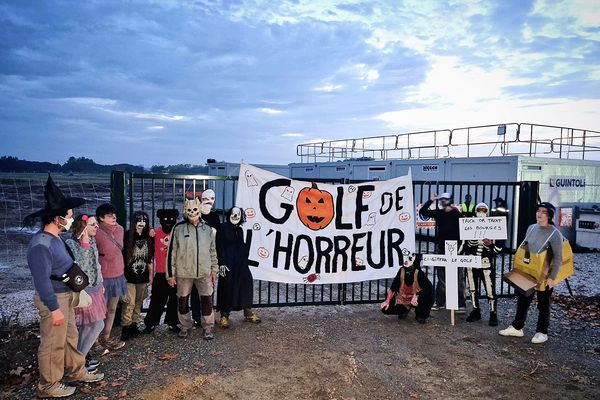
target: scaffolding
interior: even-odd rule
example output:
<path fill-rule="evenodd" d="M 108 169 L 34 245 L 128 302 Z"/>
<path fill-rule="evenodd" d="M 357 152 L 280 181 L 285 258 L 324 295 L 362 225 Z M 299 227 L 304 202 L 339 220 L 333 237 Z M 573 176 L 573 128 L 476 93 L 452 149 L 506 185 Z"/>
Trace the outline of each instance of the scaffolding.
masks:
<path fill-rule="evenodd" d="M 600 131 L 588 130 L 548 125 L 525 123 L 504 123 L 451 129 L 411 132 L 394 135 L 377 136 L 305 143 L 297 145 L 297 154 L 303 162 L 350 160 L 407 160 L 412 159 L 487 156 L 521 155 L 580 160 L 600 160 Z"/>

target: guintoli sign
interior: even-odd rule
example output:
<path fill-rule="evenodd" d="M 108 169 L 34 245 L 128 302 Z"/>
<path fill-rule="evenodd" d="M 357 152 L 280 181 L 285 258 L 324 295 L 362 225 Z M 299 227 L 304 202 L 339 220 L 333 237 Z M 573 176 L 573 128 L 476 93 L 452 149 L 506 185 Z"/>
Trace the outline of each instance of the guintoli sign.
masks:
<path fill-rule="evenodd" d="M 585 177 L 576 177 L 560 176 L 555 177 L 550 177 L 550 181 L 549 184 L 550 188 L 563 189 L 582 189 L 586 187 L 586 182 Z"/>

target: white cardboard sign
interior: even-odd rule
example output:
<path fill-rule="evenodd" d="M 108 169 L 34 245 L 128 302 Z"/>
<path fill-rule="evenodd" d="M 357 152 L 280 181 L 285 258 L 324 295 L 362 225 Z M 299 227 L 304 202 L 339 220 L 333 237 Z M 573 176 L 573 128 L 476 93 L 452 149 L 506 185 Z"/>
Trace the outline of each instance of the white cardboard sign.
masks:
<path fill-rule="evenodd" d="M 481 217 L 463 218 L 459 219 L 460 236 L 461 240 L 477 240 L 488 239 L 492 240 L 507 239 L 507 225 L 505 216 L 499 216 L 495 217 Z"/>
<path fill-rule="evenodd" d="M 458 310 L 458 268 L 482 268 L 481 257 L 477 256 L 458 255 L 458 241 L 445 241 L 445 254 L 423 254 L 421 266 L 431 266 L 444 267 L 446 272 L 445 276 L 446 280 L 446 309 L 453 310 Z"/>

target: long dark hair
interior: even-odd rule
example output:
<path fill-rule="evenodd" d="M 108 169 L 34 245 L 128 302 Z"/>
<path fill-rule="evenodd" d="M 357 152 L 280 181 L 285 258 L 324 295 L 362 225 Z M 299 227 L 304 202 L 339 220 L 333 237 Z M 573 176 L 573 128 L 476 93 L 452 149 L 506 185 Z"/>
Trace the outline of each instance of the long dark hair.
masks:
<path fill-rule="evenodd" d="M 130 263 L 133 256 L 134 250 L 136 243 L 136 222 L 140 217 L 144 217 L 146 221 L 146 225 L 139 236 L 147 241 L 148 249 L 149 263 L 154 258 L 154 240 L 150 236 L 150 220 L 148 214 L 143 211 L 137 211 L 132 214 L 130 225 L 130 229 L 126 232 L 125 237 L 124 255 L 126 264 Z"/>

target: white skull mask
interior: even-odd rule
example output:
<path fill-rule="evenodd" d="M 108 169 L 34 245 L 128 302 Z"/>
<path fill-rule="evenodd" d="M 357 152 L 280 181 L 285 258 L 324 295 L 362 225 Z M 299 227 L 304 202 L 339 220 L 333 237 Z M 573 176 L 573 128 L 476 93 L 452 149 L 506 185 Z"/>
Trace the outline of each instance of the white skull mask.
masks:
<path fill-rule="evenodd" d="M 202 192 L 201 199 L 202 204 L 208 204 L 212 208 L 214 204 L 215 200 L 215 192 L 211 189 L 207 189 Z"/>
<path fill-rule="evenodd" d="M 200 206 L 200 210 L 201 214 L 206 215 L 210 214 L 211 210 L 211 206 L 208 204 L 201 204 Z"/>
<path fill-rule="evenodd" d="M 237 207 L 233 207 L 235 208 L 232 208 L 230 217 L 229 218 L 230 222 L 234 225 L 238 225 L 241 221 L 241 209 Z"/>
<path fill-rule="evenodd" d="M 487 217 L 488 215 L 488 211 L 489 209 L 485 203 L 478 203 L 475 209 L 476 211 L 476 216 L 481 218 L 483 217 Z"/>
<path fill-rule="evenodd" d="M 404 267 L 410 269 L 413 267 L 416 260 L 416 254 L 414 253 L 410 253 L 409 255 L 405 257 L 404 262 Z"/>
<path fill-rule="evenodd" d="M 185 200 L 183 209 L 185 214 L 190 221 L 194 221 L 198 220 L 200 214 L 200 210 L 201 206 L 200 201 L 197 197 L 192 200 L 185 199 L 187 200 Z"/>

